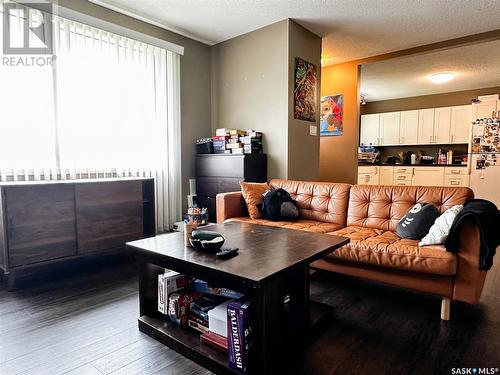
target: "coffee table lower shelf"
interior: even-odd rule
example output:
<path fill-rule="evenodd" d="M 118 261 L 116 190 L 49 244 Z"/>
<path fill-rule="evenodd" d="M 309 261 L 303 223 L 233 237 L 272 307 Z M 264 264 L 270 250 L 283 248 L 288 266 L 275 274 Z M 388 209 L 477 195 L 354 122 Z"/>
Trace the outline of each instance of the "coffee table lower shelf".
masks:
<path fill-rule="evenodd" d="M 138 325 L 140 331 L 159 341 L 174 350 L 217 374 L 240 374 L 240 373 L 228 367 L 227 355 L 217 351 L 201 343 L 199 336 L 200 334 L 193 330 L 178 325 L 169 321 L 166 317 L 162 319 L 144 315 L 138 318 Z M 331 314 L 332 310 L 331 306 L 314 301 L 310 301 L 310 330 L 311 334 L 315 333 L 319 327 L 326 323 Z"/>

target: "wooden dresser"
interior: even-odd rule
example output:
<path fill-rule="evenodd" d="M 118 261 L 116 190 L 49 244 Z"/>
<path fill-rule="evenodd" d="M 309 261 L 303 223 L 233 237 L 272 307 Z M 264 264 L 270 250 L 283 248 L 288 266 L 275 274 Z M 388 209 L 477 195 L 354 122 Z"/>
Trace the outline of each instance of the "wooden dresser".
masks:
<path fill-rule="evenodd" d="M 256 182 L 267 182 L 267 154 L 245 154 L 241 155 L 221 154 L 202 154 L 196 156 L 196 188 L 198 205 L 209 208 L 209 220 L 215 223 L 216 207 L 215 198 L 218 193 L 237 191 L 241 190 L 239 181 Z"/>
<path fill-rule="evenodd" d="M 0 267 L 9 277 L 9 289 L 13 288 L 16 274 L 42 265 L 91 255 L 108 254 L 113 251 L 121 250 L 126 242 L 155 234 L 154 183 L 153 179 L 136 178 L 132 179 L 101 179 L 66 181 L 44 181 L 8 182 L 0 184 Z"/>

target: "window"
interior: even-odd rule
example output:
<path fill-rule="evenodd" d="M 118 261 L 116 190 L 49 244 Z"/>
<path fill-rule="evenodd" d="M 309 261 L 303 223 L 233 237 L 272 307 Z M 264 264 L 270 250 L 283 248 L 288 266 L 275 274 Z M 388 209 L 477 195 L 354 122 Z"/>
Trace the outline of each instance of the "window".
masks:
<path fill-rule="evenodd" d="M 179 132 L 179 55 L 167 50 L 59 17 L 43 14 L 52 22 L 55 63 L 30 66 L 22 65 L 3 65 L 0 69 L 0 101 L 2 117 L 0 131 L 0 173 L 1 179 L 28 180 L 128 176 L 151 176 L 156 177 L 159 231 L 166 230 L 173 220 L 178 220 L 180 189 Z M 21 6 L 9 10 L 9 26 L 11 45 L 22 41 L 23 25 L 29 17 L 31 23 L 36 21 L 29 11 Z"/>

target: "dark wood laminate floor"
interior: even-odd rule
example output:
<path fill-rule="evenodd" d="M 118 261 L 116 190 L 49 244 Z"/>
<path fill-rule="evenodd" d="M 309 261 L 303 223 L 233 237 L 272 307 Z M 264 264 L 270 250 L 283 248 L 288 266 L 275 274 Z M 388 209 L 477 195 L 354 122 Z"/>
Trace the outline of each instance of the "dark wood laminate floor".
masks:
<path fill-rule="evenodd" d="M 16 292 L 8 293 L 3 283 L 0 289 L 0 374 L 73 375 L 132 374 L 209 374 L 206 370 L 138 331 L 137 326 L 138 305 L 136 267 L 130 259 L 103 259 L 51 270 L 52 277 L 28 277 Z M 500 367 L 500 295 L 497 287 L 500 283 L 500 273 L 498 265 L 489 274 L 480 304 L 473 306 L 456 303 L 452 304 L 452 321 L 443 323 L 439 318 L 440 299 L 338 275 L 317 273 L 311 284 L 312 297 L 334 306 L 334 314 L 330 324 L 318 336 L 302 360 L 300 373 L 306 374 L 451 374 L 451 367 Z"/>

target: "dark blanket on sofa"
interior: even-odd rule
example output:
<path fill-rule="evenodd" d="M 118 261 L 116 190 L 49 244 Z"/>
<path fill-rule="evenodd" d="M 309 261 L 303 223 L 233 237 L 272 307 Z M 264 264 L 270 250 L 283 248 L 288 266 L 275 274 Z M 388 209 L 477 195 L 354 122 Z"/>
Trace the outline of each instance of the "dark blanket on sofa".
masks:
<path fill-rule="evenodd" d="M 446 251 L 454 252 L 458 252 L 460 243 L 459 234 L 459 228 L 464 220 L 471 220 L 479 227 L 480 235 L 480 259 L 479 270 L 489 270 L 492 266 L 494 256 L 496 252 L 496 248 L 500 243 L 500 213 L 497 207 L 492 202 L 481 199 L 473 199 L 465 203 L 463 210 L 458 214 L 453 223 L 448 237 L 445 243 Z"/>

